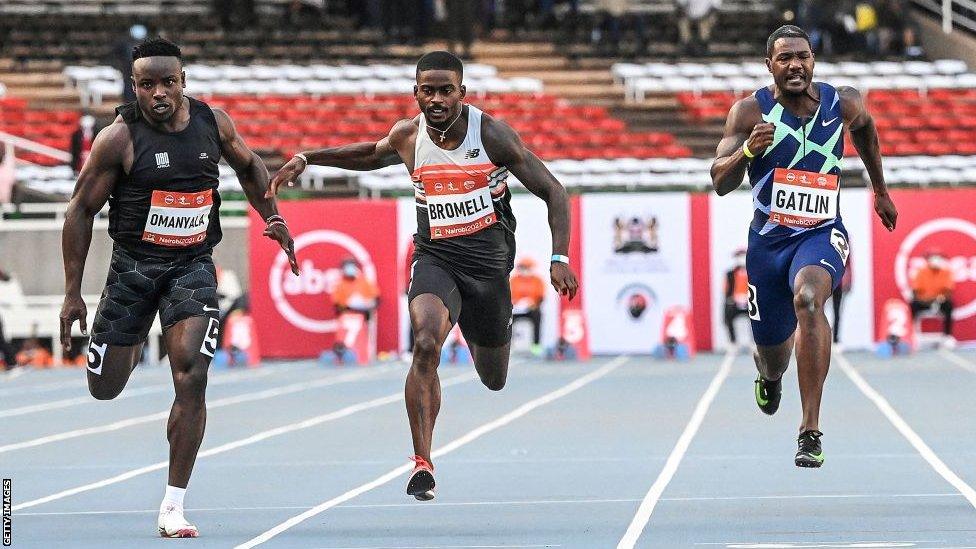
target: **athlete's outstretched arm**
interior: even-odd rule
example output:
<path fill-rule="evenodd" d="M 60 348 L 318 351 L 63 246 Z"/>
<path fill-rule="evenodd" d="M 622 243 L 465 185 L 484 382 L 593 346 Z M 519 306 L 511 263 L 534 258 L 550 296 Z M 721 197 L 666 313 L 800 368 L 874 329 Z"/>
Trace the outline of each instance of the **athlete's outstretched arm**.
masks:
<path fill-rule="evenodd" d="M 836 88 L 841 100 L 842 113 L 853 143 L 867 170 L 875 196 L 875 210 L 885 227 L 890 231 L 894 230 L 897 218 L 897 210 L 889 195 L 884 179 L 878 134 L 873 118 L 866 108 L 861 95 L 857 89 L 847 86 Z"/>
<path fill-rule="evenodd" d="M 87 335 L 87 309 L 81 294 L 82 277 L 91 241 L 94 218 L 106 203 L 123 170 L 123 161 L 126 151 L 131 148 L 128 127 L 118 121 L 98 133 L 93 142 L 90 154 L 79 175 L 66 212 L 62 235 L 62 249 L 65 277 L 65 297 L 60 315 L 60 341 L 66 353 L 70 350 L 72 326 L 77 319 L 80 323 L 83 334 Z"/>
<path fill-rule="evenodd" d="M 743 144 L 748 143 L 747 147 L 753 155 L 761 154 L 773 142 L 774 124 L 762 123 L 761 112 L 755 98 L 750 96 L 736 102 L 730 110 L 726 123 L 723 137 L 717 147 L 716 156 L 711 168 L 712 185 L 716 193 L 721 196 L 733 191 L 741 185 L 750 161 L 743 149 Z"/>
<path fill-rule="evenodd" d="M 213 109 L 220 135 L 222 155 L 234 170 L 249 202 L 267 224 L 263 234 L 278 242 L 289 258 L 292 272 L 298 276 L 299 270 L 294 251 L 294 242 L 284 221 L 278 214 L 274 198 L 267 196 L 269 173 L 261 158 L 248 147 L 238 133 L 230 117 L 221 109 Z"/>
<path fill-rule="evenodd" d="M 409 120 L 401 120 L 394 125 L 387 136 L 375 142 L 364 142 L 323 149 L 302 152 L 308 162 L 297 156 L 289 160 L 274 176 L 267 196 L 274 196 L 282 185 L 292 186 L 308 165 L 328 166 L 359 171 L 369 171 L 404 162 L 397 153 L 397 145 L 402 142 L 412 130 L 413 122 Z"/>
<path fill-rule="evenodd" d="M 528 190 L 546 202 L 548 210 L 548 219 L 552 235 L 553 254 L 568 256 L 570 237 L 570 214 L 568 194 L 565 189 L 536 155 L 527 149 L 516 132 L 507 123 L 483 116 L 483 138 L 487 154 L 495 165 L 507 167 Z M 579 286 L 576 275 L 566 263 L 552 262 L 550 266 L 551 281 L 555 289 L 562 294 L 574 298 Z"/>

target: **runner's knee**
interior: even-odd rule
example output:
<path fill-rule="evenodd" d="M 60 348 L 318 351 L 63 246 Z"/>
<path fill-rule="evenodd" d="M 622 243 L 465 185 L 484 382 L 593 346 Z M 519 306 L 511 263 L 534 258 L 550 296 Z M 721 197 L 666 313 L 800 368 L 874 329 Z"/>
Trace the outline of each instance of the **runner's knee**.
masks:
<path fill-rule="evenodd" d="M 795 292 L 793 301 L 798 320 L 808 320 L 815 315 L 823 313 L 823 304 L 821 300 L 817 299 L 817 293 L 813 284 L 805 283 L 799 286 Z"/>
<path fill-rule="evenodd" d="M 437 336 L 432 330 L 423 330 L 416 333 L 414 343 L 415 366 L 423 368 L 436 368 L 439 362 L 442 343 Z"/>
<path fill-rule="evenodd" d="M 489 390 L 496 391 L 503 389 L 506 383 L 506 376 L 503 374 L 498 372 L 484 373 L 478 372 L 482 382 Z"/>
<path fill-rule="evenodd" d="M 122 391 L 124 387 L 125 383 L 108 383 L 103 380 L 93 380 L 91 375 L 89 378 L 89 390 L 91 395 L 98 400 L 111 400 L 117 397 Z"/>
<path fill-rule="evenodd" d="M 203 400 L 207 384 L 207 368 L 191 368 L 186 371 L 179 371 L 174 373 L 174 383 L 177 399 Z"/>

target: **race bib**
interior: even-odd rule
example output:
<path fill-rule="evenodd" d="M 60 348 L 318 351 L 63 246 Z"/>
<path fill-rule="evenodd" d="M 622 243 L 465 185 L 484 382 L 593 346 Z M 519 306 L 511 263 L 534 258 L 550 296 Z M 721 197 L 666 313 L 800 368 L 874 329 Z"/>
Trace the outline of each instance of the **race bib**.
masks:
<path fill-rule="evenodd" d="M 480 231 L 496 223 L 497 219 L 486 174 L 425 174 L 422 180 L 426 196 L 431 239 L 441 239 L 469 235 Z"/>
<path fill-rule="evenodd" d="M 836 218 L 838 209 L 839 180 L 835 174 L 825 174 L 780 168 L 776 168 L 773 175 L 773 184 L 770 208 L 770 222 L 793 228 L 806 228 L 815 226 L 824 221 Z"/>
<path fill-rule="evenodd" d="M 213 206 L 212 189 L 197 193 L 182 193 L 157 190 L 153 191 L 150 208 L 141 240 L 159 245 L 170 247 L 186 247 L 201 243 L 206 239 L 210 213 Z"/>

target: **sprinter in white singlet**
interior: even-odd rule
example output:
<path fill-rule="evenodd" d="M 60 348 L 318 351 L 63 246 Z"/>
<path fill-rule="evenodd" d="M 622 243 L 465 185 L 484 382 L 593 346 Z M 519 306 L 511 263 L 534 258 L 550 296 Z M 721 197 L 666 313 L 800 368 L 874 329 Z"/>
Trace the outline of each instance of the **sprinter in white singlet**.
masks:
<path fill-rule="evenodd" d="M 308 164 L 372 171 L 393 164 L 405 164 L 414 182 L 418 225 L 409 294 L 409 308 L 414 335 L 413 363 L 406 382 L 405 394 L 415 454 L 415 467 L 408 482 L 407 493 L 419 500 L 433 499 L 435 485 L 430 455 L 434 424 L 440 405 L 440 385 L 437 371 L 441 348 L 454 323 L 458 323 L 469 345 L 479 377 L 490 390 L 499 390 L 505 385 L 509 359 L 512 309 L 508 276 L 513 267 L 515 221 L 510 205 L 507 175 L 511 171 L 527 189 L 547 202 L 553 245 L 550 279 L 556 290 L 572 299 L 578 290 L 577 277 L 569 266 L 570 211 L 566 191 L 536 156 L 525 147 L 515 130 L 466 103 L 462 61 L 448 52 L 438 51 L 425 54 L 417 64 L 415 95 L 421 113 L 413 119 L 397 121 L 386 138 L 376 141 L 296 154 L 273 178 L 269 197 L 284 183 L 292 185 Z"/>

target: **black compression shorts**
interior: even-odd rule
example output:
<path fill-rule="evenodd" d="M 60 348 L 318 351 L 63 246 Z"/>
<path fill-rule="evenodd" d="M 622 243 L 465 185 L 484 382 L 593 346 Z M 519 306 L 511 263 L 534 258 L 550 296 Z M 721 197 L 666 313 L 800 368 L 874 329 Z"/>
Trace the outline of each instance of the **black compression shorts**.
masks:
<path fill-rule="evenodd" d="M 116 245 L 113 251 L 107 280 L 92 328 L 92 343 L 125 346 L 135 345 L 145 340 L 157 312 L 164 329 L 192 316 L 209 316 L 215 325 L 218 315 L 215 267 L 210 252 L 181 258 L 163 258 L 135 255 Z"/>
<path fill-rule="evenodd" d="M 439 297 L 448 309 L 451 323 L 458 323 L 466 340 L 473 344 L 488 347 L 501 347 L 508 343 L 511 337 L 512 313 L 511 293 L 508 274 L 504 273 L 492 278 L 479 279 L 452 268 L 444 262 L 424 253 L 417 253 L 414 258 L 408 297 L 409 301 L 422 294 L 433 294 Z"/>

